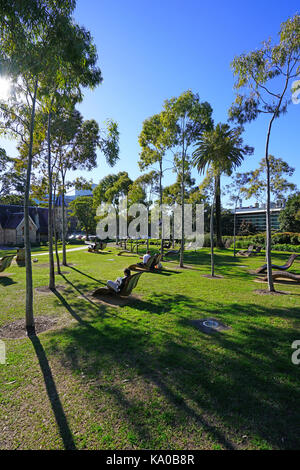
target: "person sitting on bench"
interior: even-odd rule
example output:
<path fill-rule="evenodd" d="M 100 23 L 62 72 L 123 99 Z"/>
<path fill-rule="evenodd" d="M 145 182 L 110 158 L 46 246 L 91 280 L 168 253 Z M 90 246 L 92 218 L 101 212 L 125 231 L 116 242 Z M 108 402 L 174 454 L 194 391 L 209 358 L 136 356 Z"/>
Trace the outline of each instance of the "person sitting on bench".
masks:
<path fill-rule="evenodd" d="M 124 285 L 126 280 L 131 274 L 130 270 L 127 267 L 124 271 L 124 277 L 120 277 L 118 278 L 114 281 L 108 280 L 107 283 L 107 287 L 111 288 L 112 289 L 116 292 L 120 292 Z"/>
<path fill-rule="evenodd" d="M 147 264 L 148 260 L 152 257 L 151 256 L 149 249 L 143 257 L 143 262 L 138 263 L 136 264 L 143 267 Z"/>
<path fill-rule="evenodd" d="M 100 240 L 96 241 L 95 242 L 95 243 L 91 245 L 92 249 L 97 250 L 95 249 L 99 250 L 102 250 L 103 246 L 103 242 Z"/>

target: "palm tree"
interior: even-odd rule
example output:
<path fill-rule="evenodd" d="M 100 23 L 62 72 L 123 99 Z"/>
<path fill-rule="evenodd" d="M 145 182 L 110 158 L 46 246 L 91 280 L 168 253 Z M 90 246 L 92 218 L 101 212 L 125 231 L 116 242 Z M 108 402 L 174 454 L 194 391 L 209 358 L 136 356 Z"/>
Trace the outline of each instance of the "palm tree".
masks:
<path fill-rule="evenodd" d="M 243 131 L 242 127 L 232 128 L 227 124 L 218 123 L 215 128 L 210 131 L 205 131 L 201 136 L 193 153 L 193 164 L 197 169 L 200 174 L 204 172 L 206 167 L 211 167 L 214 175 L 214 199 L 211 206 L 215 205 L 216 219 L 217 243 L 217 247 L 223 247 L 221 225 L 221 174 L 224 173 L 229 176 L 235 168 L 241 165 L 245 155 L 249 155 L 253 153 L 253 148 L 248 146 L 244 146 L 241 135 Z M 212 276 L 213 274 L 213 265 L 212 267 Z M 213 215 L 213 206 L 212 213 Z"/>

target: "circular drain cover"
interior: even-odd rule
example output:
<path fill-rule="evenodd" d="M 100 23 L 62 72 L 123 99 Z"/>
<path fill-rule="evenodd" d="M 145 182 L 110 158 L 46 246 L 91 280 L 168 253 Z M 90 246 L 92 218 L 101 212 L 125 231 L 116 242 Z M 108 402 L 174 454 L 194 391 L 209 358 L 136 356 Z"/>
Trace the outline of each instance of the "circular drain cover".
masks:
<path fill-rule="evenodd" d="M 209 334 L 220 332 L 223 330 L 227 330 L 231 329 L 231 328 L 215 318 L 202 318 L 204 319 L 194 320 L 190 320 L 189 323 L 190 323 L 198 329 L 204 333 Z"/>
<path fill-rule="evenodd" d="M 207 321 L 203 321 L 203 325 L 210 328 L 217 328 L 219 325 L 219 323 L 215 321 L 211 320 L 205 320 Z"/>

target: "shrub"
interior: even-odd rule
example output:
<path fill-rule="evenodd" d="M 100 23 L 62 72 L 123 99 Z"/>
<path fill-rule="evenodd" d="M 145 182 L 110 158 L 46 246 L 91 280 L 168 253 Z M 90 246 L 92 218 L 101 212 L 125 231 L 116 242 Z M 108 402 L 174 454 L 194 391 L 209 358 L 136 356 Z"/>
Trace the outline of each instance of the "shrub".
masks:
<path fill-rule="evenodd" d="M 208 233 L 206 234 L 205 234 L 204 238 L 204 242 L 203 246 L 205 247 L 209 247 L 211 246 L 210 243 L 210 234 Z M 216 246 L 216 236 L 214 236 L 214 246 Z"/>
<path fill-rule="evenodd" d="M 79 245 L 83 244 L 81 245 L 85 244 L 85 241 L 84 240 L 72 239 L 71 240 L 67 240 L 67 243 L 71 245 Z"/>
<path fill-rule="evenodd" d="M 291 244 L 296 245 L 300 244 L 300 237 L 298 235 L 294 234 L 293 236 L 292 234 L 290 238 Z"/>
<path fill-rule="evenodd" d="M 289 244 L 274 244 L 276 245 L 272 245 L 272 250 L 277 251 L 294 252 L 300 253 L 300 246 L 293 245 Z"/>
<path fill-rule="evenodd" d="M 278 245 L 276 244 L 285 245 L 283 244 L 289 245 L 293 245 L 297 246 L 300 245 L 300 234 L 291 232 L 284 232 L 280 233 L 272 233 L 272 243 Z M 265 242 L 266 234 L 264 233 L 257 233 L 259 234 L 244 236 L 237 236 L 235 241 L 242 241 L 249 244 L 260 245 L 264 246 Z M 233 237 L 223 237 L 224 244 L 231 239 L 233 245 Z"/>

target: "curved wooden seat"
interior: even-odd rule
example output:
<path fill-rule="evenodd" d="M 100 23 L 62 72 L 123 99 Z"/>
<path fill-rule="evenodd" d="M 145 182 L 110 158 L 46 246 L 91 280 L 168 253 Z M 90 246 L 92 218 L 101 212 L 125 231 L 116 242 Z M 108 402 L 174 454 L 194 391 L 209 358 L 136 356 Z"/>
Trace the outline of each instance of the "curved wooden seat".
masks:
<path fill-rule="evenodd" d="M 96 242 L 94 245 L 90 245 L 88 248 L 88 252 L 97 253 L 104 250 L 106 248 L 107 244 L 108 243 L 101 242 Z"/>
<path fill-rule="evenodd" d="M 300 282 L 300 275 L 295 274 L 290 272 L 282 271 L 276 271 L 278 272 L 273 272 L 272 275 L 273 280 L 280 279 L 282 278 L 283 279 L 293 280 L 297 282 Z M 267 281 L 268 279 L 268 277 L 266 275 L 263 279 L 263 281 Z"/>
<path fill-rule="evenodd" d="M 156 258 L 153 262 L 152 268 L 150 269 L 162 269 L 160 268 L 156 268 L 157 265 L 158 267 L 161 262 L 162 258 L 162 254 L 159 253 L 156 257 Z"/>
<path fill-rule="evenodd" d="M 133 253 L 131 251 L 127 250 L 122 250 L 116 254 L 118 255 L 116 256 L 120 256 L 124 253 Z"/>
<path fill-rule="evenodd" d="M 127 268 L 134 271 L 151 271 L 155 269 L 155 266 L 159 264 L 161 260 L 162 256 L 159 252 L 158 254 L 154 255 L 153 255 L 148 259 L 147 263 L 143 265 L 143 263 L 137 263 L 132 265 Z"/>
<path fill-rule="evenodd" d="M 246 256 L 247 256 L 247 257 L 251 255 L 255 247 L 253 246 L 255 245 L 250 245 L 247 250 L 242 250 L 237 253 L 237 255 Z"/>
<path fill-rule="evenodd" d="M 291 255 L 285 265 L 280 266 L 278 265 L 273 265 L 272 263 L 272 269 L 276 269 L 284 271 L 290 268 L 292 265 L 294 261 L 294 260 L 300 255 L 295 253 Z M 254 273 L 259 274 L 265 272 L 267 269 L 267 264 L 265 264 L 257 269 Z"/>
<path fill-rule="evenodd" d="M 137 271 L 144 270 L 148 270 L 152 269 L 153 262 L 155 261 L 157 255 L 152 255 L 148 260 L 146 264 L 141 263 L 137 263 L 133 264 L 128 267 L 129 270 L 139 270 Z"/>
<path fill-rule="evenodd" d="M 110 295 L 114 295 L 122 297 L 125 296 L 129 296 L 132 292 L 133 290 L 136 286 L 140 277 L 143 273 L 141 272 L 128 276 L 123 287 L 121 291 L 117 292 L 112 289 L 108 287 L 99 288 L 95 290 L 92 294 L 92 296 Z"/>

